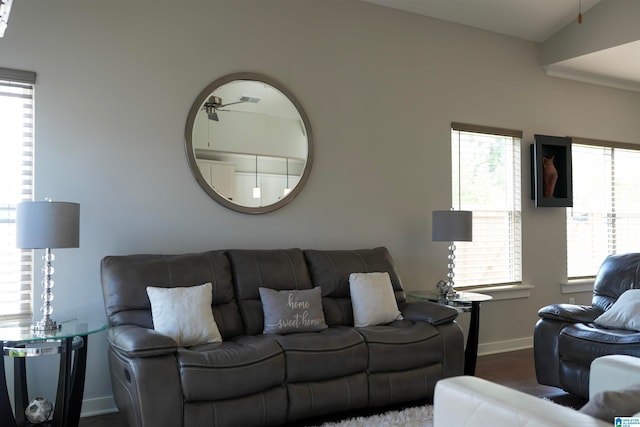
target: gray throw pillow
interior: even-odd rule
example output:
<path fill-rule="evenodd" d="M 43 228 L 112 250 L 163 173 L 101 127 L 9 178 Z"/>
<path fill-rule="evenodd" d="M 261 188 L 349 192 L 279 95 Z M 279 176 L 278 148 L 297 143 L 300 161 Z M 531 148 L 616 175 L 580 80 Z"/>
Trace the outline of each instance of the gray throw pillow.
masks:
<path fill-rule="evenodd" d="M 580 411 L 591 416 L 602 420 L 606 422 L 613 422 L 615 417 L 630 417 L 640 411 L 640 384 L 635 384 L 631 386 L 617 391 L 605 391 L 595 394 L 586 405 L 581 408 Z"/>
<path fill-rule="evenodd" d="M 321 296 L 321 288 L 317 287 L 307 290 L 287 290 L 277 291 L 272 289 L 260 287 L 259 289 L 264 315 L 264 334 L 284 334 L 298 332 L 320 331 L 327 328 L 322 307 Z"/>

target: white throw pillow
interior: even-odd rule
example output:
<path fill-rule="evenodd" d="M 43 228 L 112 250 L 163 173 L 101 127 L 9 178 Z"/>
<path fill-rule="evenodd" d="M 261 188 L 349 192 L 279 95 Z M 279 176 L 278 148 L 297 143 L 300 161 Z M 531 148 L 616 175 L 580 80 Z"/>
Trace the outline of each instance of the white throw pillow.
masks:
<path fill-rule="evenodd" d="M 606 328 L 632 330 L 640 332 L 640 289 L 631 289 L 622 293 L 615 303 L 605 312 L 594 320 L 595 324 Z"/>
<path fill-rule="evenodd" d="M 150 286 L 146 288 L 151 304 L 153 322 L 155 330 L 174 339 L 181 346 L 189 346 L 222 341 L 221 335 L 213 317 L 212 306 L 212 287 L 211 282 L 196 286 L 168 288 L 154 287 Z"/>
<path fill-rule="evenodd" d="M 389 323 L 395 320 L 403 319 L 398 308 L 389 274 L 385 272 L 383 273 L 352 273 L 349 277 L 350 290 L 354 319 L 354 323 L 356 327 L 370 326 Z"/>

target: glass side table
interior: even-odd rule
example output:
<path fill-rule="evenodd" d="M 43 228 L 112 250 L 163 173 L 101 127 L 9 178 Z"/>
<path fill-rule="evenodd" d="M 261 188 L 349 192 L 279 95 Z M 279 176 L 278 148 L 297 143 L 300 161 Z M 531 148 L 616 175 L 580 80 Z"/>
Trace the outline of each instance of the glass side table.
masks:
<path fill-rule="evenodd" d="M 470 312 L 471 316 L 465 352 L 464 375 L 474 375 L 477 361 L 478 342 L 479 332 L 479 322 L 480 306 L 481 302 L 488 301 L 494 298 L 489 295 L 470 292 L 457 292 L 455 297 L 451 298 L 445 298 L 439 292 L 435 291 L 415 291 L 407 292 L 408 296 L 415 299 L 426 300 L 440 304 L 451 306 L 463 312 Z"/>
<path fill-rule="evenodd" d="M 3 355 L 0 359 L 0 427 L 20 427 L 31 424 L 25 419 L 24 409 L 29 405 L 26 375 L 26 358 L 60 354 L 60 364 L 54 413 L 52 420 L 45 424 L 54 427 L 69 427 L 78 426 L 84 389 L 88 340 L 88 336 L 106 329 L 108 325 L 102 321 L 74 319 L 62 322 L 59 330 L 46 334 L 31 332 L 31 322 L 12 322 L 0 323 L 0 338 L 3 348 Z M 14 370 L 14 393 L 15 415 L 10 402 L 6 380 L 4 364 L 5 356 L 13 358 Z"/>

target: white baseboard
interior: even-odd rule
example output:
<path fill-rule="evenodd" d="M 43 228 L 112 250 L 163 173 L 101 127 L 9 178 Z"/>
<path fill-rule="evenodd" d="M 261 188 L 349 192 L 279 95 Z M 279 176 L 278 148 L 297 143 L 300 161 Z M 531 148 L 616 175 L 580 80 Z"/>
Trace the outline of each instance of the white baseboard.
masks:
<path fill-rule="evenodd" d="M 532 348 L 533 346 L 533 336 L 509 340 L 492 342 L 488 343 L 479 344 L 478 349 L 478 355 L 486 355 L 499 353 Z"/>
<path fill-rule="evenodd" d="M 82 408 L 81 413 L 81 417 L 86 417 L 100 415 L 110 413 L 117 412 L 117 410 L 113 396 L 107 396 L 99 398 L 87 399 L 83 400 Z"/>

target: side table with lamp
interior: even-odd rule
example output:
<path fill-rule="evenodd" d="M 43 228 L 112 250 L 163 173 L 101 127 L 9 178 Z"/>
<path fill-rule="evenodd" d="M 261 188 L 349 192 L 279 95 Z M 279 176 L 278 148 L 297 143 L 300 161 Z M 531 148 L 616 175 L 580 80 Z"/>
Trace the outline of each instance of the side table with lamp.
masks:
<path fill-rule="evenodd" d="M 474 375 L 476 366 L 477 358 L 479 331 L 479 322 L 480 306 L 481 302 L 488 301 L 494 298 L 492 296 L 478 293 L 468 292 L 456 292 L 454 296 L 445 297 L 438 291 L 411 291 L 406 294 L 412 298 L 426 300 L 440 304 L 449 305 L 463 312 L 470 312 L 471 316 L 465 351 L 464 375 Z"/>
<path fill-rule="evenodd" d="M 408 292 L 409 296 L 416 299 L 421 299 L 452 306 L 461 311 L 471 313 L 471 318 L 465 351 L 465 364 L 464 371 L 465 375 L 474 375 L 477 359 L 477 355 L 479 331 L 479 323 L 480 303 L 492 299 L 490 295 L 468 292 L 456 292 L 454 287 L 455 251 L 455 241 L 472 241 L 473 221 L 473 215 L 472 211 L 452 210 L 440 210 L 432 212 L 432 241 L 449 241 L 448 267 L 447 280 L 438 282 L 436 291 L 420 291 Z"/>
<path fill-rule="evenodd" d="M 42 319 L 32 324 L 26 322 L 0 323 L 0 339 L 2 343 L 3 355 L 0 359 L 0 425 L 4 427 L 21 427 L 26 424 L 24 411 L 28 401 L 25 358 L 54 354 L 60 354 L 60 363 L 57 392 L 53 418 L 49 425 L 56 427 L 72 427 L 78 425 L 84 388 L 88 339 L 89 335 L 106 329 L 107 325 L 102 321 L 82 321 L 74 320 L 57 323 L 52 317 L 54 258 L 50 248 L 79 248 L 79 204 L 73 203 L 47 201 L 40 202 L 29 201 L 18 204 L 16 210 L 16 239 L 17 247 L 23 249 L 45 249 L 42 288 Z M 12 357 L 14 362 L 14 394 L 15 416 L 9 397 L 4 368 L 4 356 Z"/>
<path fill-rule="evenodd" d="M 53 416 L 49 423 L 50 427 L 71 427 L 78 426 L 84 389 L 88 343 L 88 336 L 107 329 L 107 324 L 101 321 L 69 320 L 58 323 L 59 327 L 53 332 L 45 334 L 33 331 L 31 325 L 25 322 L 6 323 L 0 326 L 0 341 L 2 341 L 3 355 L 0 359 L 0 427 L 19 427 L 30 425 L 25 419 L 25 409 L 29 403 L 26 372 L 26 358 L 60 354 L 58 381 Z M 13 357 L 14 373 L 14 396 L 15 416 L 12 409 L 5 375 L 4 356 Z"/>

